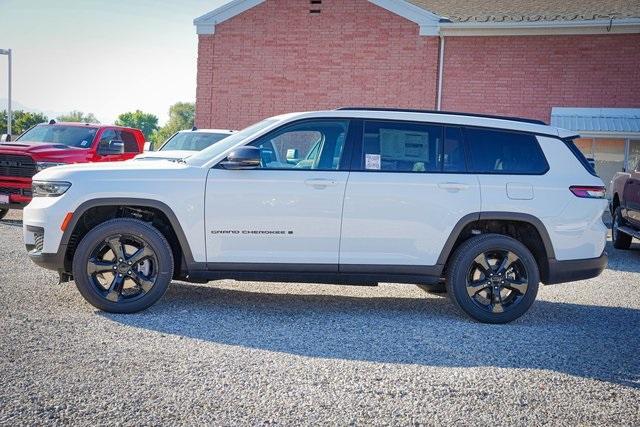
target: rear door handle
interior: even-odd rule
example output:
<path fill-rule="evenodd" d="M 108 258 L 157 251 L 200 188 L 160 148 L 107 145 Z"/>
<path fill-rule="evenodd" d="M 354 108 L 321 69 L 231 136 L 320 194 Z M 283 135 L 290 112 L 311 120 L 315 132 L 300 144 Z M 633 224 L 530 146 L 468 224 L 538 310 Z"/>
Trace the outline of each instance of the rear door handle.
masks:
<path fill-rule="evenodd" d="M 329 179 L 321 178 L 311 178 L 313 179 L 309 179 L 305 180 L 305 184 L 312 187 L 316 189 L 323 189 L 330 186 L 334 186 L 337 185 L 337 181 Z"/>
<path fill-rule="evenodd" d="M 441 190 L 442 189 L 450 191 L 456 191 L 465 190 L 469 188 L 469 185 L 467 184 L 455 182 L 446 182 L 442 183 L 439 183 L 438 186 Z"/>

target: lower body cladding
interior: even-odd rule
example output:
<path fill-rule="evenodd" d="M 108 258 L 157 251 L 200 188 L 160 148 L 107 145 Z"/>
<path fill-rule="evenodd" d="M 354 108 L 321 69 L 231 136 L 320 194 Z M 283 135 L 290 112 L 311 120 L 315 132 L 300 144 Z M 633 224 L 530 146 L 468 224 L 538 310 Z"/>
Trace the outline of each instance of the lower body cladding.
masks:
<path fill-rule="evenodd" d="M 272 282 L 292 282 L 374 286 L 380 283 L 437 284 L 443 280 L 444 265 L 424 266 L 301 264 L 213 263 L 186 263 L 186 269 L 176 278 L 189 282 L 199 283 L 227 279 L 245 281 Z M 607 265 L 608 257 L 605 251 L 598 258 L 559 261 L 552 258 L 548 260 L 547 270 L 542 268 L 541 282 L 548 285 L 589 279 L 600 275 Z M 24 230 L 25 242 L 29 257 L 36 264 L 44 268 L 55 271 L 70 278 L 71 273 L 65 263 L 66 245 L 62 245 L 56 253 L 43 253 L 41 249 L 43 244 L 44 229 L 26 225 Z"/>

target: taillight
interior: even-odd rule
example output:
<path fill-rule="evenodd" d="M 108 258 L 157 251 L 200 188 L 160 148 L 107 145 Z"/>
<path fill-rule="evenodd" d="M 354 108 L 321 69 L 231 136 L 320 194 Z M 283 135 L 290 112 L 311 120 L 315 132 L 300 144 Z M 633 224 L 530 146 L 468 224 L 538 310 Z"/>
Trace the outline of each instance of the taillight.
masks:
<path fill-rule="evenodd" d="M 606 195 L 606 188 L 601 186 L 572 186 L 568 189 L 576 196 L 581 198 L 585 198 L 604 199 Z"/>

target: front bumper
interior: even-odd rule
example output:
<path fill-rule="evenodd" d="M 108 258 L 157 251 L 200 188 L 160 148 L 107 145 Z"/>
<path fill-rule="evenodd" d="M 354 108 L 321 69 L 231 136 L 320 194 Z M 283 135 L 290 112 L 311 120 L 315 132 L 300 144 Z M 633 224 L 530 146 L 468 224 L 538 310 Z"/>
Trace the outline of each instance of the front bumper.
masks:
<path fill-rule="evenodd" d="M 548 278 L 544 283 L 547 285 L 590 279 L 599 276 L 607 266 L 608 260 L 608 256 L 605 250 L 601 256 L 596 258 L 560 261 L 553 259 L 549 259 Z"/>

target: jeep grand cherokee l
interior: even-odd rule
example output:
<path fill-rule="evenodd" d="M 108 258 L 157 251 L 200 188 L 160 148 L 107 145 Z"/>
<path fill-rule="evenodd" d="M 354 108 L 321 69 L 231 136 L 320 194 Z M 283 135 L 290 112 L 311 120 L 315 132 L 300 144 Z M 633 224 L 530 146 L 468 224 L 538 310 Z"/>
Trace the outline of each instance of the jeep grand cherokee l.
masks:
<path fill-rule="evenodd" d="M 604 250 L 607 231 L 601 217 L 607 205 L 602 181 L 585 169 L 586 160 L 573 145 L 571 132 L 527 120 L 445 113 L 367 109 L 342 109 L 338 110 L 287 114 L 263 120 L 182 161 L 153 161 L 79 165 L 44 170 L 34 177 L 34 201 L 24 210 L 24 237 L 29 256 L 39 265 L 58 271 L 63 280 L 73 278 L 80 293 L 95 307 L 110 312 L 129 313 L 148 308 L 163 295 L 172 279 L 200 282 L 221 279 L 375 285 L 379 282 L 410 283 L 435 287 L 442 283 L 456 307 L 481 322 L 502 323 L 516 319 L 529 309 L 537 295 L 539 283 L 551 284 L 595 277 L 605 268 L 608 259 Z"/>
<path fill-rule="evenodd" d="M 21 209 L 32 199 L 31 179 L 34 174 L 46 168 L 73 163 L 116 161 L 130 159 L 143 150 L 144 136 L 140 130 L 116 126 L 84 123 L 65 123 L 52 121 L 47 124 L 39 124 L 26 131 L 15 141 L 0 143 L 0 218 L 4 217 L 10 208 Z M 122 144 L 122 150 L 116 149 Z"/>

